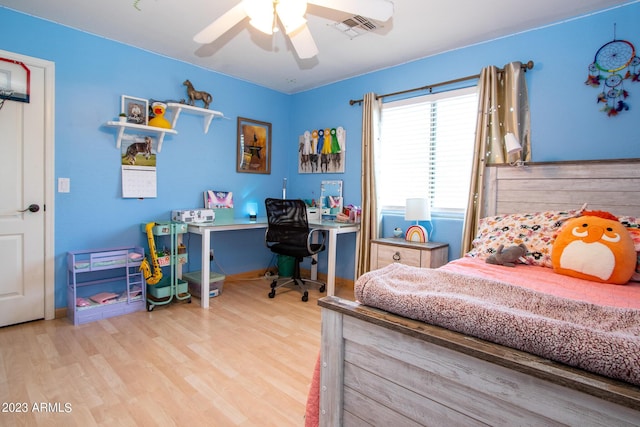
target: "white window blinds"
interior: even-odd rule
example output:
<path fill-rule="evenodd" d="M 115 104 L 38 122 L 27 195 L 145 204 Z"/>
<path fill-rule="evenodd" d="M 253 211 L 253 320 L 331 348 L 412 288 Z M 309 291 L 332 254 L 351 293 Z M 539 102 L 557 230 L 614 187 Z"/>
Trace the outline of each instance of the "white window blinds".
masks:
<path fill-rule="evenodd" d="M 414 197 L 428 197 L 433 211 L 463 212 L 466 207 L 473 152 L 477 107 L 477 87 L 462 89 L 385 103 L 382 112 L 380 145 L 376 149 L 377 188 L 380 207 L 384 210 L 403 209 L 407 198 Z"/>

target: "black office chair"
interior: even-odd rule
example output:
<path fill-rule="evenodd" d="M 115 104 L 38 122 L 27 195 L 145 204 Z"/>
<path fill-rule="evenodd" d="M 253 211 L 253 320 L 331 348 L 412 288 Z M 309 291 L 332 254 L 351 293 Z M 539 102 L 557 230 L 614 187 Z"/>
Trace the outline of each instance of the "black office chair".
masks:
<path fill-rule="evenodd" d="M 276 294 L 276 289 L 291 283 L 295 284 L 302 294 L 302 301 L 308 301 L 308 290 L 306 284 L 310 282 L 320 285 L 319 291 L 324 292 L 326 288 L 325 283 L 310 279 L 302 279 L 300 272 L 300 264 L 304 258 L 317 254 L 325 249 L 326 230 L 309 229 L 306 206 L 303 200 L 266 198 L 265 202 L 268 224 L 265 236 L 266 246 L 274 253 L 295 258 L 294 272 L 292 278 L 275 279 L 271 284 L 271 290 L 268 296 L 273 299 Z M 315 236 L 318 242 L 313 242 Z M 314 258 L 312 264 L 317 263 Z"/>

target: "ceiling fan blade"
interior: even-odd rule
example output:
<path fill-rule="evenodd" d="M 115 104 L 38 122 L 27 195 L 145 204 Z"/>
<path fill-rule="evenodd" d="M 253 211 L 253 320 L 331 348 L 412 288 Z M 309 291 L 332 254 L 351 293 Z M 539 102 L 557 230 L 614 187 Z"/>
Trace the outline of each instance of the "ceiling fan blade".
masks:
<path fill-rule="evenodd" d="M 247 16 L 246 12 L 243 6 L 242 1 L 217 19 L 193 37 L 193 40 L 198 43 L 203 44 L 209 43 L 215 40 L 225 33 Z"/>
<path fill-rule="evenodd" d="M 383 22 L 388 20 L 393 14 L 393 3 L 386 0 L 308 0 L 308 3 L 323 7 L 346 12 L 351 14 L 358 15 Z"/>
<path fill-rule="evenodd" d="M 290 40 L 297 54 L 300 59 L 308 59 L 318 55 L 318 49 L 307 25 L 303 25 L 299 29 L 288 34 Z"/>

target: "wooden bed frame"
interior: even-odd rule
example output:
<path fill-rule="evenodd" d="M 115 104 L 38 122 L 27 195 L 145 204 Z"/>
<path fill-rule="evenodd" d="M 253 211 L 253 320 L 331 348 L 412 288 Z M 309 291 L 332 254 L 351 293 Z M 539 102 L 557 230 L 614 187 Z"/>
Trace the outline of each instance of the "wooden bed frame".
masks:
<path fill-rule="evenodd" d="M 640 387 L 587 372 L 516 350 L 335 297 L 324 297 L 319 302 L 322 312 L 322 329 L 320 391 L 320 426 L 379 425 L 407 426 L 430 425 L 593 425 L 616 426 L 640 424 Z M 541 163 L 528 164 L 524 167 L 488 166 L 485 178 L 487 193 L 483 216 L 506 213 L 580 208 L 586 202 L 589 209 L 609 211 L 619 215 L 640 216 L 640 158 L 629 160 Z"/>

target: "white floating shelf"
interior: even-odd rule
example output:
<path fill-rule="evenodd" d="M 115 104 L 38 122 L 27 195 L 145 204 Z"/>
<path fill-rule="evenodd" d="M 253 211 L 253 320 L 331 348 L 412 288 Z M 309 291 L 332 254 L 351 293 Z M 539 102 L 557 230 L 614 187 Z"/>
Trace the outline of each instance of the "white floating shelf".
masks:
<path fill-rule="evenodd" d="M 167 110 L 173 111 L 172 127 L 175 129 L 178 118 L 182 110 L 191 113 L 203 116 L 204 120 L 204 134 L 208 133 L 209 128 L 213 118 L 218 117 L 224 117 L 223 113 L 213 110 L 206 109 L 185 104 L 179 103 L 167 103 Z"/>
<path fill-rule="evenodd" d="M 149 133 L 157 135 L 158 141 L 157 150 L 158 154 L 161 150 L 163 141 L 166 134 L 176 135 L 177 131 L 173 129 L 161 128 L 157 127 L 124 122 L 116 121 L 108 121 L 105 125 L 118 128 L 116 147 L 120 149 L 125 130 L 132 131 L 140 131 L 145 133 Z"/>

